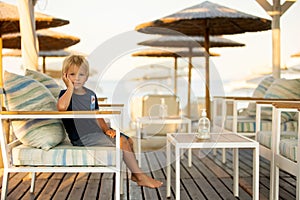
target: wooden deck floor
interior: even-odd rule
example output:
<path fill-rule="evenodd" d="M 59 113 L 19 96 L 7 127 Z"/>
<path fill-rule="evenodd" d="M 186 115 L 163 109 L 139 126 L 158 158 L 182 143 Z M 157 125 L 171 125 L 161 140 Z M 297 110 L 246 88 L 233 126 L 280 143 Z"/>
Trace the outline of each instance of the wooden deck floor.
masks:
<path fill-rule="evenodd" d="M 19 199 L 42 199 L 40 200 L 55 199 L 59 200 L 68 199 L 73 200 L 82 199 L 86 200 L 103 199 L 101 200 L 113 199 L 114 189 L 114 174 L 86 173 L 40 173 L 37 177 L 36 188 L 34 194 L 30 194 L 29 190 L 30 186 L 30 180 L 27 173 L 15 173 L 10 176 L 8 199 L 14 200 Z M 181 163 L 181 199 L 201 199 L 215 200 L 222 199 L 236 199 L 232 193 L 232 155 L 230 150 L 227 150 L 227 160 L 226 164 L 222 164 L 219 150 L 216 156 L 210 153 L 204 158 L 199 150 L 194 150 L 193 155 L 193 165 L 190 169 L 187 165 L 187 159 L 186 154 Z M 150 189 L 137 186 L 134 182 L 127 181 L 124 186 L 125 192 L 121 199 L 129 199 L 133 200 L 148 199 L 166 199 L 166 174 L 165 161 L 166 159 L 164 151 L 155 151 L 144 156 L 143 161 L 143 169 L 155 178 L 163 181 L 165 185 L 158 189 Z M 245 200 L 252 199 L 252 156 L 250 150 L 240 150 L 240 195 L 239 199 Z M 281 171 L 280 178 L 280 199 L 295 199 L 295 177 Z M 260 162 L 260 200 L 268 199 L 269 191 L 269 162 L 261 157 Z M 175 191 L 174 192 L 175 185 L 174 181 L 175 177 L 174 166 L 172 166 L 172 195 L 171 199 L 174 199 Z"/>

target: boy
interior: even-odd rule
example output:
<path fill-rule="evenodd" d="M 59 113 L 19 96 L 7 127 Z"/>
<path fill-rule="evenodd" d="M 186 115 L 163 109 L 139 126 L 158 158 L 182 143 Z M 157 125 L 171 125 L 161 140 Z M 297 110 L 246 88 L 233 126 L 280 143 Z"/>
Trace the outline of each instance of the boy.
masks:
<path fill-rule="evenodd" d="M 67 88 L 66 90 L 61 90 L 57 104 L 58 111 L 98 110 L 97 96 L 93 91 L 83 86 L 89 77 L 89 65 L 87 61 L 83 56 L 77 55 L 72 55 L 64 59 L 62 71 L 62 78 Z M 116 131 L 108 127 L 103 118 L 99 119 L 63 119 L 63 121 L 66 131 L 71 142 L 75 146 L 115 146 Z M 123 158 L 125 163 L 132 173 L 131 180 L 136 182 L 139 186 L 143 186 L 151 188 L 159 188 L 163 183 L 150 177 L 143 172 L 141 170 L 138 166 L 133 150 L 132 139 L 121 133 L 120 144 L 123 153 Z"/>

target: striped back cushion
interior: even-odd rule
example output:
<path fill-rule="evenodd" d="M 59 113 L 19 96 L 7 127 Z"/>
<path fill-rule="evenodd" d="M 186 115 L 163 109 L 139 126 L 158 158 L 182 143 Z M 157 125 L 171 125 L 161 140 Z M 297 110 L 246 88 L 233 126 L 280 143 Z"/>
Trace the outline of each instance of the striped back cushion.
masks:
<path fill-rule="evenodd" d="M 281 99 L 299 99 L 300 97 L 300 89 L 299 91 L 300 85 L 300 79 L 278 79 L 274 81 L 274 82 L 269 88 L 266 93 L 264 97 L 270 99 L 274 98 Z M 262 119 L 272 119 L 272 113 L 271 108 L 265 108 L 262 112 Z M 287 112 L 283 112 L 282 115 L 281 120 L 286 121 L 293 120 L 295 113 Z"/>
<path fill-rule="evenodd" d="M 266 92 L 273 82 L 274 82 L 275 78 L 274 80 L 273 76 L 269 76 L 265 78 L 264 78 L 258 85 L 256 89 L 254 91 L 252 96 L 255 97 L 260 98 L 264 97 Z M 248 115 L 253 116 L 257 115 L 256 114 L 256 104 L 254 103 L 249 103 L 247 110 Z"/>
<path fill-rule="evenodd" d="M 55 98 L 58 98 L 58 96 L 61 90 L 61 88 L 53 78 L 47 75 L 33 70 L 27 69 L 26 68 L 25 75 L 26 76 L 36 80 L 41 83 L 49 89 L 49 90 Z"/>
<path fill-rule="evenodd" d="M 16 74 L 10 73 L 6 71 L 4 75 L 4 86 L 5 98 L 7 110 L 12 111 L 51 111 L 56 110 L 56 100 L 47 88 L 42 84 L 35 80 L 28 77 L 22 76 Z M 64 139 L 65 135 L 64 129 L 61 120 L 53 119 L 46 119 L 40 120 L 35 119 L 31 120 L 12 120 L 12 127 L 14 132 L 16 136 L 23 144 L 38 148 L 41 148 L 45 150 L 48 150 L 58 144 Z"/>

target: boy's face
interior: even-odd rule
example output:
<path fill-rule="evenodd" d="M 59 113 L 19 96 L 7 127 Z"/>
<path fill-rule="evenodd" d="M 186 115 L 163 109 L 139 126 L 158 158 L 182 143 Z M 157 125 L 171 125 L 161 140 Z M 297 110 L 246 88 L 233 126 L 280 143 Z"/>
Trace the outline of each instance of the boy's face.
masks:
<path fill-rule="evenodd" d="M 71 65 L 67 72 L 67 78 L 70 79 L 73 84 L 75 89 L 79 89 L 83 87 L 83 86 L 87 80 L 88 76 L 86 70 L 82 67 L 77 66 L 75 65 Z"/>

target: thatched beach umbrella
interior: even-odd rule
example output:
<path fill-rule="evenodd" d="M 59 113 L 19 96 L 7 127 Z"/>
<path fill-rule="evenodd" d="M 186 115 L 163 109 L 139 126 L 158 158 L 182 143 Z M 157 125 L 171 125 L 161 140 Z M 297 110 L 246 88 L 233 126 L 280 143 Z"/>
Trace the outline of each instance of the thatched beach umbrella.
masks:
<path fill-rule="evenodd" d="M 191 47 L 188 51 L 186 48 L 171 48 L 162 50 L 153 49 L 149 49 L 140 51 L 132 54 L 132 56 L 136 56 L 155 57 L 173 57 L 175 62 L 174 63 L 174 92 L 176 95 L 177 91 L 177 58 L 183 57 L 188 57 L 189 61 L 188 68 L 188 93 L 187 97 L 188 97 L 187 103 L 188 107 L 188 111 L 187 115 L 190 116 L 190 103 L 191 97 L 190 99 L 191 93 L 191 80 L 192 64 L 192 60 L 191 62 L 192 57 L 205 57 L 206 53 L 205 51 L 197 49 L 198 50 L 191 51 Z M 210 56 L 219 56 L 219 54 L 214 53 L 210 53 Z"/>
<path fill-rule="evenodd" d="M 2 2 L 0 2 L 0 72 L 2 73 L 2 35 L 4 34 L 18 32 L 20 31 L 19 21 L 20 17 L 19 14 L 18 9 L 16 6 Z M 42 29 L 51 27 L 55 27 L 64 25 L 70 23 L 68 22 L 70 21 L 57 18 L 51 16 L 36 12 L 35 15 L 35 23 L 36 21 L 35 28 L 38 29 Z M 0 87 L 3 87 L 3 82 L 2 75 L 1 73 L 0 83 Z"/>
<path fill-rule="evenodd" d="M 60 50 L 71 46 L 76 44 L 80 42 L 80 38 L 70 35 L 58 32 L 48 29 L 44 29 L 42 30 L 37 30 L 37 35 L 39 46 L 39 50 L 43 51 Z M 21 34 L 19 33 L 10 33 L 12 34 L 7 34 L 3 35 L 2 40 L 3 38 L 3 48 L 16 49 L 21 49 Z"/>
<path fill-rule="evenodd" d="M 61 50 L 76 44 L 80 41 L 80 39 L 74 36 L 69 35 L 50 30 L 51 29 L 44 29 L 42 30 L 38 30 L 37 33 L 38 42 L 39 46 L 39 50 L 44 51 L 53 51 L 52 54 L 54 55 L 59 53 L 59 56 L 64 51 L 54 52 L 56 50 Z M 19 33 L 10 33 L 12 34 L 7 34 L 3 35 L 2 40 L 3 38 L 3 48 L 16 49 L 21 49 L 21 34 Z M 45 56 L 43 56 L 43 71 L 45 74 Z M 39 52 L 39 56 L 41 55 Z"/>
<path fill-rule="evenodd" d="M 20 31 L 19 24 L 19 18 L 20 20 L 18 9 L 16 6 L 2 2 L 0 2 L 0 33 L 1 35 L 9 33 L 19 32 Z M 62 19 L 58 18 L 48 15 L 37 12 L 35 12 L 36 29 L 43 29 L 53 27 L 63 26 L 64 25 L 69 24 L 69 21 L 67 20 Z"/>
<path fill-rule="evenodd" d="M 234 34 L 267 30 L 271 29 L 271 21 L 267 19 L 262 18 L 248 14 L 223 6 L 206 1 L 202 3 L 182 10 L 178 12 L 156 20 L 138 25 L 135 29 L 140 32 L 151 34 L 174 35 L 184 34 L 190 36 L 204 36 L 205 40 L 204 46 L 206 51 L 209 53 L 210 42 L 208 37 L 211 35 L 219 35 Z M 209 77 L 209 60 L 206 56 L 206 108 L 208 111 L 208 117 L 210 117 L 210 108 Z"/>

